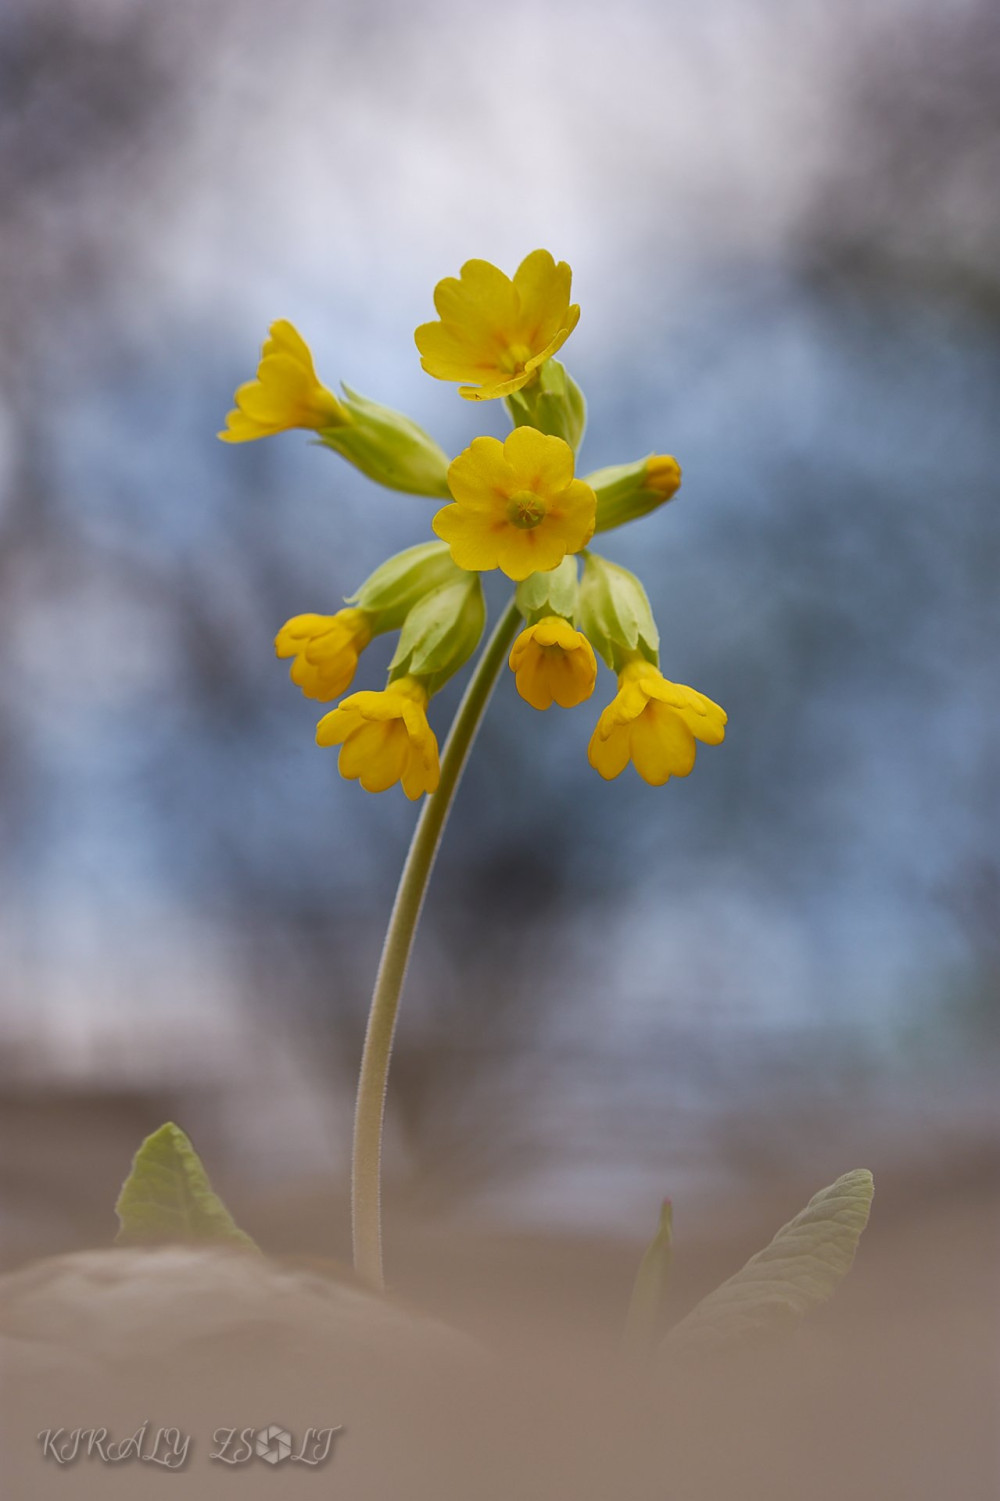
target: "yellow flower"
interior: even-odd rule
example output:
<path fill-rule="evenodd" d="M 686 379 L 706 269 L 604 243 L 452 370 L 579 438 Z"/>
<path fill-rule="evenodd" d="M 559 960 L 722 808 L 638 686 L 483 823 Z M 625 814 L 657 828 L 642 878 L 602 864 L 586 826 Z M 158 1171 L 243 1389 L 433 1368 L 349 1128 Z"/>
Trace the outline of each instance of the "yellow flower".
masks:
<path fill-rule="evenodd" d="M 509 666 L 514 671 L 517 691 L 534 709 L 547 710 L 554 700 L 560 707 L 569 708 L 580 704 L 592 694 L 596 683 L 597 667 L 594 651 L 584 635 L 559 616 L 549 615 L 528 627 L 516 638 L 509 657 Z"/>
<path fill-rule="evenodd" d="M 432 524 L 434 532 L 449 544 L 454 563 L 468 571 L 483 571 L 498 567 L 511 579 L 521 581 L 534 572 L 554 569 L 566 555 L 580 551 L 594 534 L 596 495 L 584 481 L 574 479 L 574 451 L 560 438 L 544 435 L 531 427 L 518 427 L 502 443 L 494 437 L 479 437 L 450 464 L 447 481 L 456 502 L 437 512 Z"/>
<path fill-rule="evenodd" d="M 359 609 L 344 609 L 331 616 L 308 613 L 291 618 L 280 630 L 274 643 L 278 658 L 294 657 L 289 676 L 306 697 L 327 702 L 347 690 L 354 678 L 360 654 L 373 637 L 367 612 Z"/>
<path fill-rule="evenodd" d="M 696 740 L 713 745 L 723 742 L 727 715 L 716 703 L 694 690 L 665 680 L 657 668 L 643 659 L 629 661 L 619 674 L 619 692 L 600 717 L 587 751 L 590 764 L 607 780 L 618 776 L 631 758 L 640 776 L 652 786 L 662 785 L 672 776 L 686 776 L 695 764 Z"/>
<path fill-rule="evenodd" d="M 345 779 L 357 779 L 368 792 L 382 792 L 399 781 L 410 801 L 437 789 L 440 773 L 437 741 L 426 717 L 427 690 L 417 677 L 404 676 L 390 682 L 382 692 L 362 691 L 351 695 L 319 721 L 315 736 L 319 746 L 341 745 L 338 768 Z"/>
<path fill-rule="evenodd" d="M 305 428 L 320 431 L 344 425 L 351 421 L 345 407 L 318 379 L 310 350 L 293 325 L 285 319 L 270 325 L 269 337 L 264 343 L 256 379 L 240 386 L 234 396 L 236 407 L 227 414 L 227 428 L 218 435 L 224 442 L 246 442 L 293 428 Z"/>
<path fill-rule="evenodd" d="M 549 251 L 535 250 L 524 259 L 511 279 L 489 262 L 475 258 L 463 264 L 459 278 L 444 278 L 435 288 L 434 303 L 441 320 L 419 326 L 414 333 L 423 369 L 440 380 L 472 382 L 460 388 L 460 396 L 479 401 L 506 396 L 522 388 L 532 379 L 539 367 L 559 350 L 577 324 L 580 308 L 570 304 L 571 269 L 566 262 L 556 263 Z"/>

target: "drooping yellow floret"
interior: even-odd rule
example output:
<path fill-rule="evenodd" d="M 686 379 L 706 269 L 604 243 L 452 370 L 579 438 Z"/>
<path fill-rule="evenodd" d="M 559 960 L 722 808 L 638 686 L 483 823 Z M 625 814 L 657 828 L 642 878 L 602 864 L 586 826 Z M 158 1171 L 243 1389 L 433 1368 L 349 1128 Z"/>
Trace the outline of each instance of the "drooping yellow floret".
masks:
<path fill-rule="evenodd" d="M 460 387 L 460 396 L 477 401 L 510 395 L 531 381 L 539 367 L 559 350 L 578 322 L 580 306 L 570 304 L 571 269 L 566 262 L 556 263 L 549 251 L 535 250 L 524 259 L 511 279 L 488 261 L 473 259 L 463 264 L 459 278 L 449 277 L 438 283 L 433 298 L 440 320 L 419 326 L 414 333 L 423 369 L 438 379 L 471 383 Z"/>
<path fill-rule="evenodd" d="M 672 776 L 687 776 L 694 766 L 697 740 L 713 745 L 723 742 L 727 717 L 719 705 L 689 687 L 671 683 L 648 661 L 640 659 L 629 662 L 619 674 L 619 693 L 601 715 L 589 745 L 588 761 L 606 780 L 614 779 L 631 760 L 640 776 L 651 785 L 660 786 Z"/>
<path fill-rule="evenodd" d="M 293 617 L 280 630 L 274 643 L 278 658 L 294 657 L 289 676 L 307 698 L 328 702 L 347 690 L 354 678 L 360 654 L 372 639 L 370 619 L 365 610 L 349 608 L 330 616 L 308 613 Z"/>
<path fill-rule="evenodd" d="M 234 396 L 235 408 L 227 414 L 226 428 L 216 436 L 227 442 L 246 442 L 295 428 L 323 431 L 345 425 L 351 420 L 342 402 L 318 380 L 310 350 L 294 326 L 285 319 L 270 325 L 269 337 L 264 344 L 255 379 L 240 386 Z"/>
<path fill-rule="evenodd" d="M 478 437 L 448 468 L 448 482 L 455 502 L 436 513 L 432 525 L 437 535 L 449 543 L 454 563 L 468 571 L 484 571 L 499 567 L 509 578 L 520 581 L 535 572 L 553 570 L 567 554 L 577 553 L 593 536 L 596 504 L 594 493 L 586 483 L 574 478 L 574 452 L 562 439 L 542 434 L 532 427 L 516 428 L 503 443 L 492 437 Z"/>
<path fill-rule="evenodd" d="M 517 691 L 534 709 L 547 710 L 553 702 L 564 708 L 576 706 L 591 696 L 596 682 L 597 666 L 594 651 L 584 635 L 559 616 L 549 615 L 527 627 L 516 639 L 509 656 L 509 667 L 514 671 Z"/>
<path fill-rule="evenodd" d="M 437 741 L 426 717 L 427 690 L 418 678 L 404 676 L 390 682 L 382 692 L 362 691 L 351 695 L 319 721 L 315 736 L 319 746 L 341 745 L 338 767 L 343 778 L 358 780 L 368 792 L 380 792 L 399 782 L 410 801 L 437 789 L 440 773 Z"/>

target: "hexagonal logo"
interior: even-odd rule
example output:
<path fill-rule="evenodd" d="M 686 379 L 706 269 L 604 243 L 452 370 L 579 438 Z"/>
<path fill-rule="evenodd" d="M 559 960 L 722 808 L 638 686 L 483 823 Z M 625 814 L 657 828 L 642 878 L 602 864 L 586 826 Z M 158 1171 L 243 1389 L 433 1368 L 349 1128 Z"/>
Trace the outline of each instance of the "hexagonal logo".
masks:
<path fill-rule="evenodd" d="M 291 1453 L 291 1434 L 275 1425 L 271 1425 L 258 1433 L 256 1437 L 255 1451 L 258 1457 L 273 1465 L 288 1458 Z"/>

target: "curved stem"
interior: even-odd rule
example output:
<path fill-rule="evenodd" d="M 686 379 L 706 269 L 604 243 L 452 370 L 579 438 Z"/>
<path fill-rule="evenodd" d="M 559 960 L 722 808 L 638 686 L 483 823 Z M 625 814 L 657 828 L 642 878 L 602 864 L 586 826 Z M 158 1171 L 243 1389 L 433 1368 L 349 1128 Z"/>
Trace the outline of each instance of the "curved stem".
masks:
<path fill-rule="evenodd" d="M 383 947 L 368 1019 L 356 1104 L 352 1176 L 352 1216 L 355 1271 L 380 1290 L 383 1286 L 381 1219 L 381 1158 L 387 1079 L 400 998 L 419 917 L 441 838 L 461 775 L 489 699 L 522 619 L 513 598 L 497 623 L 481 655 L 457 711 L 442 755 L 440 781 L 436 791 L 425 799 L 402 872 Z"/>

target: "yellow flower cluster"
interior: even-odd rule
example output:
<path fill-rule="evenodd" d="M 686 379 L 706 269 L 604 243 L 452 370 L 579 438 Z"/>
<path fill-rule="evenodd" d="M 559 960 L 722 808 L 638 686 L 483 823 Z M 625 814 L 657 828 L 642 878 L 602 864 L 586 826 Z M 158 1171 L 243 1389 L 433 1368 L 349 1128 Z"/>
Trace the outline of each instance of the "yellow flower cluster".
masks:
<path fill-rule="evenodd" d="M 682 479 L 676 459 L 657 454 L 576 477 L 576 453 L 587 416 L 583 395 L 555 356 L 576 327 L 580 310 L 571 300 L 571 268 L 537 249 L 509 277 L 487 261 L 471 260 L 434 290 L 437 318 L 414 333 L 423 369 L 437 379 L 460 382 L 460 396 L 477 401 L 503 398 L 515 427 L 504 440 L 479 436 L 451 461 L 411 419 L 349 391 L 340 399 L 319 381 L 308 345 L 287 320 L 272 324 L 254 380 L 239 387 L 221 439 L 240 443 L 299 427 L 316 432 L 322 442 L 383 486 L 447 500 L 431 520 L 437 539 L 387 559 L 338 612 L 294 615 L 277 633 L 276 655 L 291 660 L 290 677 L 307 698 L 329 703 L 351 688 L 363 650 L 377 634 L 400 631 L 385 690 L 354 692 L 321 719 L 315 736 L 321 746 L 339 746 L 339 772 L 374 793 L 398 783 L 411 800 L 436 790 L 440 774 L 437 740 L 426 715 L 429 700 L 468 659 L 479 642 L 486 616 L 479 575 L 497 569 L 517 584 L 516 607 L 525 622 L 508 655 L 518 694 L 536 710 L 581 705 L 596 689 L 598 655 L 618 674 L 618 693 L 598 717 L 587 758 L 604 779 L 616 778 L 630 761 L 644 780 L 654 786 L 692 771 L 697 741 L 714 746 L 724 738 L 726 715 L 716 703 L 689 687 L 670 683 L 660 674 L 657 630 L 642 585 L 633 575 L 586 550 L 593 535 L 646 515 L 673 498 Z"/>

